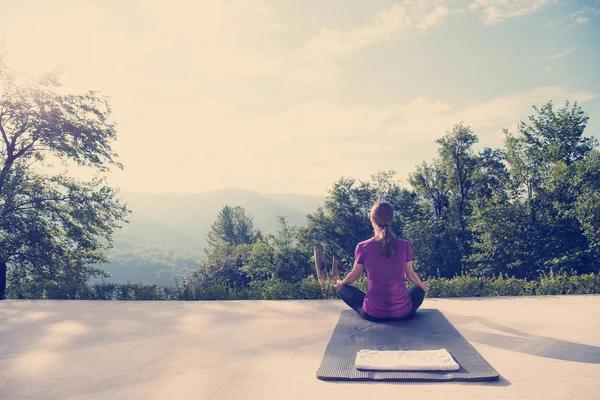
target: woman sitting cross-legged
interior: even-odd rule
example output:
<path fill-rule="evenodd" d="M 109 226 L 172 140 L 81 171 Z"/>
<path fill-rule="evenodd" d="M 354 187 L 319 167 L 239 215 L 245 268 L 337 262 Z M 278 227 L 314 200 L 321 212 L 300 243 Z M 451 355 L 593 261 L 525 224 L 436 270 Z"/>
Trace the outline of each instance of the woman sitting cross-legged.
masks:
<path fill-rule="evenodd" d="M 345 303 L 353 309 L 363 318 L 370 321 L 395 320 L 405 320 L 412 319 L 424 299 L 428 286 L 419 279 L 412 266 L 413 256 L 412 247 L 408 241 L 398 238 L 392 233 L 390 227 L 393 217 L 393 208 L 388 202 L 377 202 L 371 210 L 370 216 L 374 231 L 373 237 L 358 244 L 355 251 L 355 263 L 351 272 L 342 280 L 338 280 L 335 285 Z M 367 272 L 368 286 L 366 294 L 356 287 L 348 285 L 354 282 L 361 276 L 364 268 Z M 409 291 L 404 283 L 406 278 L 416 286 Z"/>

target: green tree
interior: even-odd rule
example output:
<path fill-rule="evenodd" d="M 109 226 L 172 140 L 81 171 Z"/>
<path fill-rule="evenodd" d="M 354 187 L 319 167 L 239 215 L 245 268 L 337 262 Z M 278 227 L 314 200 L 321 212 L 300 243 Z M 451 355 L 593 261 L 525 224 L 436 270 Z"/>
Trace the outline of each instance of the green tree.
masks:
<path fill-rule="evenodd" d="M 252 219 L 241 206 L 234 207 L 228 206 L 224 206 L 219 213 L 208 234 L 206 255 L 210 255 L 212 248 L 224 243 L 233 246 L 244 244 L 252 244 L 256 239 L 260 237 L 260 232 L 254 228 Z"/>
<path fill-rule="evenodd" d="M 468 244 L 468 240 L 467 221 L 471 211 L 470 206 L 474 184 L 475 173 L 478 167 L 479 159 L 474 153 L 472 147 L 479 140 L 470 128 L 461 123 L 454 126 L 452 131 L 436 141 L 440 146 L 439 151 L 442 165 L 446 170 L 448 175 L 448 179 L 453 195 L 456 206 L 455 213 L 459 228 L 459 242 L 463 256 L 469 253 Z"/>
<path fill-rule="evenodd" d="M 522 135 L 522 140 L 525 144 L 528 158 L 535 159 L 543 163 L 555 163 L 562 162 L 569 165 L 579 160 L 584 160 L 598 143 L 593 137 L 583 137 L 589 118 L 576 101 L 571 107 L 568 100 L 564 107 L 555 112 L 553 102 L 551 101 L 540 107 L 534 106 L 535 114 L 529 117 L 529 122 L 522 122 L 520 128 Z"/>
<path fill-rule="evenodd" d="M 89 266 L 106 261 L 104 251 L 111 247 L 113 234 L 129 211 L 120 203 L 116 191 L 107 185 L 105 179 L 99 176 L 88 182 L 76 180 L 68 176 L 68 161 L 94 169 L 100 173 L 108 171 L 110 166 L 123 167 L 116 161 L 117 156 L 110 146 L 116 138 L 115 125 L 109 119 L 111 111 L 108 99 L 94 92 L 79 94 L 64 94 L 59 87 L 58 74 L 50 74 L 38 81 L 22 79 L 9 70 L 0 54 L 0 299 L 5 297 L 7 275 L 11 276 L 11 282 L 17 285 L 26 281 L 35 282 L 43 292 L 48 285 L 84 282 L 91 276 L 101 276 L 103 271 Z M 64 171 L 55 175 L 43 173 L 48 156 L 63 160 Z"/>
<path fill-rule="evenodd" d="M 302 246 L 300 235 L 300 229 L 295 226 L 290 226 L 287 220 L 284 216 L 278 216 L 279 229 L 275 232 L 266 236 L 254 243 L 248 265 L 243 269 L 252 280 L 263 281 L 270 279 L 275 279 L 288 282 L 300 282 L 312 273 L 311 256 L 311 251 Z"/>
<path fill-rule="evenodd" d="M 270 242 L 273 250 L 275 271 L 274 277 L 289 282 L 299 282 L 311 274 L 312 270 L 310 261 L 311 259 L 311 253 L 306 251 L 306 249 L 302 247 L 299 235 L 299 229 L 295 226 L 290 226 L 287 220 L 284 216 L 278 216 L 279 229 L 272 235 L 270 235 Z"/>
<path fill-rule="evenodd" d="M 219 213 L 208 234 L 207 245 L 204 251 L 205 255 L 203 263 L 206 274 L 214 280 L 236 288 L 244 287 L 248 282 L 248 276 L 243 272 L 243 267 L 248 264 L 253 244 L 262 237 L 260 231 L 254 228 L 252 217 L 241 207 L 224 206 Z"/>
<path fill-rule="evenodd" d="M 589 272 L 599 269 L 600 263 L 600 151 L 595 149 L 590 152 L 585 161 L 578 166 L 578 171 L 577 176 L 573 183 L 574 188 L 578 191 L 573 208 L 569 212 L 569 216 L 576 218 L 583 234 L 586 237 L 588 246 L 587 249 L 593 261 L 589 263 L 590 268 Z M 592 268 L 595 264 L 596 268 Z"/>
<path fill-rule="evenodd" d="M 409 182 L 414 189 L 422 205 L 406 229 L 407 237 L 413 244 L 417 258 L 416 267 L 426 275 L 438 274 L 445 277 L 451 277 L 462 272 L 464 265 L 463 258 L 469 254 L 469 237 L 468 222 L 472 209 L 471 202 L 476 196 L 479 180 L 481 189 L 485 186 L 482 180 L 482 158 L 473 151 L 472 147 L 478 140 L 469 127 L 461 123 L 454 126 L 453 130 L 437 140 L 439 157 L 430 164 L 424 163 L 417 167 L 416 171 L 409 176 Z M 492 167 L 493 154 L 488 152 L 486 167 Z"/>
<path fill-rule="evenodd" d="M 305 249 L 319 243 L 324 244 L 324 255 L 328 260 L 334 256 L 339 259 L 346 268 L 352 267 L 354 260 L 354 253 L 357 244 L 373 236 L 373 228 L 370 222 L 370 209 L 377 200 L 383 198 L 393 206 L 395 213 L 392 229 L 398 236 L 403 236 L 403 230 L 408 221 L 417 210 L 416 196 L 411 192 L 401 187 L 398 182 L 393 180 L 394 172 L 381 172 L 372 176 L 369 181 L 362 181 L 350 178 L 342 178 L 333 185 L 325 202 L 325 206 L 320 208 L 314 213 L 307 216 L 307 226 L 298 232 Z"/>
<path fill-rule="evenodd" d="M 436 159 L 430 166 L 424 161 L 414 172 L 409 175 L 409 182 L 422 201 L 429 204 L 436 219 L 442 219 L 446 214 L 449 207 L 450 186 L 449 185 L 447 171 L 443 167 L 440 160 Z"/>
<path fill-rule="evenodd" d="M 594 148 L 596 140 L 583 136 L 589 118 L 576 103 L 571 107 L 567 101 L 564 108 L 555 112 L 552 101 L 541 107 L 534 107 L 535 113 L 525 122 L 520 124 L 520 136 L 506 132 L 506 159 L 509 174 L 500 173 L 506 178 L 499 179 L 506 182 L 505 191 L 496 190 L 493 195 L 478 202 L 477 209 L 473 217 L 473 251 L 470 257 L 471 266 L 496 273 L 507 269 L 516 276 L 535 278 L 548 271 L 573 270 L 580 272 L 588 272 L 597 269 L 599 260 L 593 248 L 597 235 L 597 195 L 599 187 L 595 182 L 600 178 Z"/>

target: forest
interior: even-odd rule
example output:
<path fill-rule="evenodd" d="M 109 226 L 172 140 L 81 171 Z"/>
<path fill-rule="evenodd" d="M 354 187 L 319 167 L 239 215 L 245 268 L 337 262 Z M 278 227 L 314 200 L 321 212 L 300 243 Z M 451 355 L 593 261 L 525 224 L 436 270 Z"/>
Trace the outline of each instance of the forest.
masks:
<path fill-rule="evenodd" d="M 600 261 L 600 153 L 597 140 L 585 131 L 589 118 L 577 101 L 558 106 L 552 102 L 533 107 L 530 117 L 519 124 L 517 132 L 504 131 L 504 147 L 476 150 L 478 137 L 468 124 L 460 122 L 436 139 L 437 158 L 416 166 L 405 183 L 395 178 L 398 171 L 378 171 L 365 181 L 349 177 L 342 177 L 330 187 L 324 205 L 308 215 L 306 225 L 291 225 L 283 214 L 278 218 L 276 231 L 265 233 L 254 227 L 252 215 L 237 204 L 224 205 L 210 229 L 201 260 L 186 260 L 190 265 L 172 265 L 185 273 L 174 287 L 128 284 L 122 286 L 102 281 L 108 274 L 99 267 L 107 261 L 114 233 L 125 224 L 131 211 L 101 174 L 122 166 L 111 146 L 116 139 L 116 124 L 111 121 L 109 99 L 93 92 L 70 96 L 59 91 L 57 76 L 51 74 L 38 82 L 22 83 L 0 62 L 1 95 L 0 114 L 0 298 L 106 298 L 92 292 L 105 289 L 114 293 L 143 290 L 148 298 L 291 298 L 334 296 L 324 282 L 315 282 L 314 246 L 322 245 L 326 260 L 338 259 L 345 274 L 352 266 L 356 244 L 373 235 L 368 213 L 375 201 L 382 199 L 394 205 L 395 215 L 392 228 L 396 235 L 410 241 L 415 252 L 415 268 L 421 277 L 432 282 L 494 282 L 508 279 L 522 286 L 518 294 L 540 292 L 531 285 L 559 276 L 573 287 L 559 292 L 598 292 Z M 44 170 L 52 158 L 97 170 L 99 175 L 91 181 L 76 180 L 66 170 L 53 176 Z M 464 295 L 486 295 L 492 292 L 470 289 Z M 573 286 L 574 282 L 587 282 L 584 289 Z"/>
<path fill-rule="evenodd" d="M 594 276 L 600 269 L 600 155 L 595 138 L 585 135 L 588 117 L 577 103 L 559 108 L 550 102 L 535 108 L 527 121 L 521 122 L 518 133 L 505 131 L 504 148 L 473 150 L 478 138 L 468 125 L 458 124 L 437 140 L 438 157 L 429 163 L 423 162 L 409 176 L 410 188 L 403 187 L 396 179 L 394 171 L 380 171 L 366 181 L 343 177 L 330 188 L 325 205 L 309 215 L 306 226 L 289 226 L 281 216 L 279 229 L 275 234 L 265 235 L 253 228 L 252 217 L 239 207 L 225 206 L 211 228 L 202 267 L 194 271 L 187 279 L 193 280 L 196 287 L 213 287 L 218 284 L 237 291 L 268 286 L 275 282 L 299 283 L 315 274 L 313 250 L 315 244 L 323 244 L 326 259 L 338 258 L 347 272 L 352 266 L 356 244 L 374 235 L 368 214 L 374 202 L 382 198 L 394 206 L 393 232 L 412 243 L 415 253 L 415 269 L 426 279 L 448 279 L 466 277 L 482 280 L 492 280 L 504 277 L 524 282 L 555 276 Z"/>

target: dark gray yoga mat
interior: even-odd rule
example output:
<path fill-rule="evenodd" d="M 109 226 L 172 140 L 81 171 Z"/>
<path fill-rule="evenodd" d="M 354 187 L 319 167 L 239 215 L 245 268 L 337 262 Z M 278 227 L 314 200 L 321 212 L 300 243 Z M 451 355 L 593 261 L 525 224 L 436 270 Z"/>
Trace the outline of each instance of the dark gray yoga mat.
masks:
<path fill-rule="evenodd" d="M 317 378 L 324 380 L 367 380 L 390 381 L 491 381 L 499 379 L 499 374 L 437 309 L 424 309 L 418 311 L 414 319 L 406 321 L 372 322 L 364 320 L 352 310 L 343 310 L 340 318 L 326 349 L 322 363 L 317 372 Z M 362 349 L 381 350 L 430 350 L 442 348 L 447 349 L 461 368 L 457 371 L 365 371 L 355 369 L 354 364 L 357 352 Z"/>

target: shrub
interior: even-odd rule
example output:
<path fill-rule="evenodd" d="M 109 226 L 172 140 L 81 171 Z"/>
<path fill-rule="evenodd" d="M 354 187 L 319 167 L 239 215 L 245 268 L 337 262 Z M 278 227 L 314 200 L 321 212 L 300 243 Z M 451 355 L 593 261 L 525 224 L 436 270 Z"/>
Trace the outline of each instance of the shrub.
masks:
<path fill-rule="evenodd" d="M 366 276 L 362 276 L 354 283 L 354 287 L 355 286 L 364 292 L 366 292 L 368 287 L 368 281 Z"/>
<path fill-rule="evenodd" d="M 265 300 L 292 300 L 301 298 L 300 285 L 293 283 L 284 281 L 276 278 L 272 278 L 264 282 L 262 293 L 262 298 Z"/>
<path fill-rule="evenodd" d="M 489 296 L 508 296 L 531 295 L 535 293 L 535 282 L 531 282 L 524 279 L 517 279 L 513 277 L 509 277 L 505 278 L 502 274 L 500 276 L 494 279 L 493 278 L 489 280 Z"/>
<path fill-rule="evenodd" d="M 21 299 L 66 299 L 99 300 L 282 300 L 309 299 L 338 299 L 339 295 L 332 281 L 317 281 L 313 275 L 297 283 L 274 278 L 262 281 L 252 281 L 247 287 L 233 288 L 212 279 L 185 279 L 176 282 L 175 287 L 164 287 L 139 283 L 118 284 L 104 281 L 89 285 L 65 288 L 54 282 L 48 282 L 44 287 L 31 280 L 22 280 L 20 285 L 11 285 L 8 289 L 8 298 Z M 552 271 L 542 276 L 539 281 L 531 281 L 501 275 L 497 277 L 487 278 L 465 275 L 452 278 L 433 278 L 425 280 L 430 288 L 427 297 L 434 298 L 540 295 L 586 294 L 600 294 L 600 273 L 591 273 L 583 275 L 569 274 L 563 272 L 556 274 Z M 366 291 L 368 282 L 364 275 L 353 284 L 360 289 Z"/>
<path fill-rule="evenodd" d="M 138 300 L 165 300 L 164 292 L 156 285 L 148 285 L 140 283 L 141 284 L 136 284 L 132 285 L 131 290 L 133 295 L 133 299 Z"/>
<path fill-rule="evenodd" d="M 227 300 L 229 297 L 230 289 L 225 284 L 221 283 L 211 283 L 204 286 L 194 287 L 195 290 L 193 298 L 195 300 Z"/>
<path fill-rule="evenodd" d="M 112 300 L 116 297 L 115 293 L 117 288 L 119 285 L 115 283 L 105 282 L 99 282 L 101 283 L 96 283 L 91 286 L 91 294 L 90 299 L 95 300 Z"/>
<path fill-rule="evenodd" d="M 323 298 L 322 285 L 312 276 L 311 276 L 304 279 L 300 284 L 299 289 L 301 298 L 306 299 L 319 299 Z"/>

